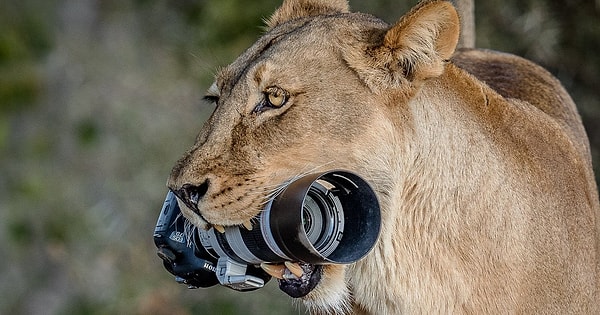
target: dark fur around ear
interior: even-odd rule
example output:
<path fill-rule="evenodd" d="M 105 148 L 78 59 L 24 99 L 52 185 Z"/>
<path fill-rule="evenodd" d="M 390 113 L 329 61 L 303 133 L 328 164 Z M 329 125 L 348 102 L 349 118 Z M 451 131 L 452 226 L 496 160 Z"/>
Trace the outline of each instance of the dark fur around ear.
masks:
<path fill-rule="evenodd" d="M 375 91 L 388 88 L 396 88 L 407 82 L 422 80 L 442 75 L 444 67 L 444 62 L 450 58 L 456 47 L 459 35 L 459 17 L 454 7 L 449 1 L 427 0 L 420 3 L 384 33 L 377 43 L 367 43 L 364 48 L 346 47 L 344 54 L 347 62 L 359 75 L 371 89 Z"/>
<path fill-rule="evenodd" d="M 271 29 L 278 25 L 291 20 L 299 18 L 321 15 L 341 13 L 345 13 L 349 12 L 349 6 L 347 0 L 284 0 L 283 4 L 275 12 L 266 22 L 268 29 Z"/>

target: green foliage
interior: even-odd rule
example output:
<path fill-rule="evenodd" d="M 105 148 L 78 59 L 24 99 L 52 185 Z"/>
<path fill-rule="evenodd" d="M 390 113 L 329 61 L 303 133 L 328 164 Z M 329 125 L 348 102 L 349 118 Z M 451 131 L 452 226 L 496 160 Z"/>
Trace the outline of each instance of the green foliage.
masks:
<path fill-rule="evenodd" d="M 192 142 L 201 125 L 212 109 L 200 101 L 216 70 L 230 62 L 261 34 L 262 18 L 269 17 L 280 0 L 243 1 L 239 0 L 118 0 L 96 1 L 64 0 L 0 1 L 0 210 L 0 274 L 0 314 L 296 314 L 304 312 L 291 306 L 290 300 L 271 283 L 263 290 L 242 294 L 218 286 L 209 290 L 188 290 L 174 282 L 163 268 L 152 243 L 152 230 L 166 191 L 164 184 L 172 164 Z M 593 1 L 572 1 L 565 3 L 547 0 L 476 1 L 478 46 L 514 52 L 542 63 L 561 79 L 578 104 L 590 136 L 597 165 L 600 145 L 599 72 L 600 27 L 599 10 Z M 355 10 L 373 13 L 391 23 L 417 1 L 413 1 L 378 0 L 374 1 L 350 1 Z"/>
<path fill-rule="evenodd" d="M 34 232 L 28 218 L 10 218 L 10 221 L 6 222 L 6 232 L 8 237 L 8 241 L 15 244 L 18 247 L 27 247 L 31 245 L 34 239 Z"/>
<path fill-rule="evenodd" d="M 35 66 L 36 62 L 50 50 L 52 45 L 47 22 L 44 18 L 42 12 L 33 8 L 34 4 L 29 1 L 20 1 L 18 2 L 3 2 L 0 6 L 0 46 L 0 113 L 16 110 L 20 108 L 33 105 L 40 93 L 43 85 L 41 77 Z"/>
<path fill-rule="evenodd" d="M 97 125 L 97 122 L 90 118 L 86 118 L 79 122 L 76 126 L 75 133 L 78 139 L 78 144 L 81 146 L 91 146 L 95 144 L 98 140 L 100 136 L 100 129 Z"/>

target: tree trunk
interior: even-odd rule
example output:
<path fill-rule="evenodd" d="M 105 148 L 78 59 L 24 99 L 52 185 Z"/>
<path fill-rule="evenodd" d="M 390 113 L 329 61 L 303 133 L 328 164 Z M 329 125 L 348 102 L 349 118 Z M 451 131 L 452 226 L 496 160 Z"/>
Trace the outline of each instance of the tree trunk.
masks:
<path fill-rule="evenodd" d="M 459 14 L 461 22 L 461 31 L 459 39 L 458 48 L 475 48 L 475 23 L 474 4 L 474 0 L 452 0 L 452 2 L 456 8 Z"/>

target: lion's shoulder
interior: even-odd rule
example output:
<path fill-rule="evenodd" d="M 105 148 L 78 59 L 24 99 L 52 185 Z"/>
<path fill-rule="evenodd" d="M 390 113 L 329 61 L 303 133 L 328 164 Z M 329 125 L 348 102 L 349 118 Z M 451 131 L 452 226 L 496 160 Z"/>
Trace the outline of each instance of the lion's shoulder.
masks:
<path fill-rule="evenodd" d="M 456 52 L 452 59 L 453 63 L 473 75 L 478 79 L 484 82 L 501 95 L 506 98 L 518 99 L 530 103 L 549 115 L 558 119 L 573 119 L 577 117 L 575 104 L 557 79 L 552 76 L 548 71 L 534 63 L 525 59 L 511 54 L 498 52 L 490 50 L 472 49 L 464 49 Z"/>
<path fill-rule="evenodd" d="M 518 100 L 531 105 L 537 108 L 571 132 L 572 138 L 585 137 L 585 132 L 581 126 L 581 120 L 575 104 L 565 89 L 555 77 L 542 67 L 526 59 L 511 54 L 481 49 L 461 49 L 454 54 L 451 60 L 453 64 L 464 70 L 485 84 L 506 99 Z"/>

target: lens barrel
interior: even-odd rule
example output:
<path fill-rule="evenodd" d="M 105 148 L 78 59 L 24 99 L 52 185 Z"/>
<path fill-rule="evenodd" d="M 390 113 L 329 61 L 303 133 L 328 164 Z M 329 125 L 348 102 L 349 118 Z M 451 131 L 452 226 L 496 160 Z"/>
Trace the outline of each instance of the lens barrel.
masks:
<path fill-rule="evenodd" d="M 376 196 L 370 186 L 356 174 L 345 171 L 330 171 L 305 176 L 292 182 L 268 204 L 254 223 L 254 227 L 251 231 L 238 227 L 227 227 L 224 233 L 218 233 L 212 229 L 208 231 L 199 231 L 202 246 L 209 251 L 215 251 L 220 257 L 226 256 L 238 262 L 253 264 L 264 262 L 274 263 L 286 261 L 297 261 L 315 264 L 347 264 L 358 260 L 368 253 L 377 240 L 380 229 L 380 211 Z"/>

